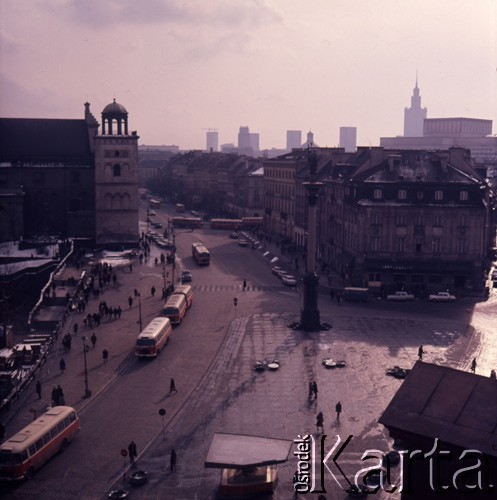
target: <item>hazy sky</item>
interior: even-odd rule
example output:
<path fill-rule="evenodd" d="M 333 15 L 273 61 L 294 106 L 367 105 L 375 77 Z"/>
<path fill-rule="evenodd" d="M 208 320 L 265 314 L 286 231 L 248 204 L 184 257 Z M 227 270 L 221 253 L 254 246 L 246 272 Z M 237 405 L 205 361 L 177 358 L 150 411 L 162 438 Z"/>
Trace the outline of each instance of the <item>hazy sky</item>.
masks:
<path fill-rule="evenodd" d="M 409 106 L 417 71 L 423 106 L 428 107 L 428 117 L 470 117 L 494 120 L 493 133 L 497 132 L 497 0 L 36 0 L 0 0 L 0 117 L 83 118 L 85 100 L 100 122 L 102 108 L 114 98 L 128 109 L 130 130 L 137 130 L 142 144 L 176 144 L 183 148 L 205 148 L 205 128 L 218 128 L 220 143 L 236 142 L 239 126 L 250 126 L 250 131 L 260 133 L 260 148 L 285 147 L 287 129 L 312 130 L 319 146 L 338 146 L 339 126 L 355 126 L 358 130 L 358 145 L 378 145 L 380 136 L 403 135 L 403 108 Z"/>

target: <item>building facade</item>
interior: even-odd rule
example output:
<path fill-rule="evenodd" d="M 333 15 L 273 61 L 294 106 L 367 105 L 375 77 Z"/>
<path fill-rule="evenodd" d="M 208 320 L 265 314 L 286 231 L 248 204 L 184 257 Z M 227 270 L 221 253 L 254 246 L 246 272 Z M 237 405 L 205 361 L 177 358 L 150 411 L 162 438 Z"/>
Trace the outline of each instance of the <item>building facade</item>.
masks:
<path fill-rule="evenodd" d="M 138 212 L 136 176 L 137 156 L 129 145 L 117 144 L 111 149 L 107 140 L 129 141 L 136 143 L 139 136 L 127 133 L 127 120 L 105 114 L 105 139 L 98 135 L 99 124 L 90 110 L 90 103 L 85 103 L 84 119 L 34 119 L 0 118 L 0 237 L 3 241 L 54 236 L 61 238 L 83 238 L 92 242 L 109 243 L 138 242 Z M 124 216 L 121 227 L 109 225 L 103 204 L 108 203 L 111 210 L 116 216 L 122 208 L 137 215 L 132 217 Z M 113 166 L 110 180 L 102 173 L 107 169 L 107 164 L 122 165 L 121 176 L 117 175 L 119 170 Z M 105 191 L 104 184 L 118 186 L 113 174 L 120 179 L 122 189 L 117 198 L 118 190 Z M 111 231 L 112 236 L 103 236 L 106 227 Z M 97 239 L 97 227 L 101 234 Z M 117 151 L 124 156 L 115 156 Z M 134 169 L 135 174 L 129 174 Z M 97 157 L 99 166 L 97 171 Z"/>
<path fill-rule="evenodd" d="M 345 150 L 345 152 L 355 152 L 357 148 L 357 127 L 340 127 L 339 134 L 339 146 Z"/>

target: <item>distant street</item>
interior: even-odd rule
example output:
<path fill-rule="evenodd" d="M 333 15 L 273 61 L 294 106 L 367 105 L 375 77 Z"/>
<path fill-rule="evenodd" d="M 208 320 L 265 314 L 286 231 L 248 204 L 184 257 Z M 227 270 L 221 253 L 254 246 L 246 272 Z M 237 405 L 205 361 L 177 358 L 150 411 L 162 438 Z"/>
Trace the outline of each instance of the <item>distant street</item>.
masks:
<path fill-rule="evenodd" d="M 486 376 L 497 366 L 497 342 L 490 334 L 497 317 L 497 298 L 494 292 L 489 301 L 474 305 L 474 299 L 463 299 L 453 304 L 375 302 L 364 304 L 332 302 L 327 294 L 319 297 L 322 320 L 333 324 L 333 329 L 312 334 L 288 329 L 287 324 L 300 318 L 300 288 L 285 287 L 271 272 L 269 263 L 260 251 L 241 247 L 224 232 L 206 229 L 176 231 L 179 266 L 193 271 L 194 304 L 181 326 L 175 329 L 168 345 L 156 360 L 142 361 L 135 359 L 132 349 L 138 330 L 138 306 L 125 310 L 121 320 L 102 324 L 97 330 L 97 348 L 89 353 L 89 382 L 94 394 L 89 401 L 83 400 L 82 356 L 77 337 L 73 342 L 73 351 L 65 357 L 68 367 L 62 376 L 56 368 L 62 351 L 54 354 L 42 377 L 47 394 L 52 383 L 64 385 L 67 403 L 81 409 L 82 431 L 74 442 L 35 475 L 33 480 L 9 489 L 8 499 L 97 499 L 110 489 L 123 486 L 123 466 L 126 460 L 119 454 L 133 438 L 138 446 L 138 466 L 151 474 L 147 485 L 132 490 L 132 498 L 189 500 L 213 498 L 220 472 L 202 466 L 214 432 L 243 433 L 294 440 L 299 434 L 316 432 L 315 419 L 318 410 L 324 413 L 324 430 L 331 442 L 338 433 L 342 438 L 353 435 L 351 447 L 343 457 L 344 470 L 351 475 L 361 467 L 356 455 L 371 447 L 388 451 L 392 443 L 377 420 L 402 382 L 384 374 L 393 365 L 409 368 L 416 362 L 418 347 L 424 345 L 424 361 L 466 369 L 474 355 L 478 359 L 477 373 Z M 163 251 L 154 246 L 151 258 L 141 266 L 136 262 L 132 273 L 119 270 L 117 290 L 106 290 L 102 298 L 123 305 L 135 286 L 142 292 L 142 325 L 161 312 L 162 299 L 150 295 L 150 287 L 163 288 L 162 268 L 154 266 L 154 259 Z M 297 463 L 291 455 L 287 464 L 279 466 L 280 478 L 275 500 L 288 500 L 292 494 L 292 476 Z M 21 403 L 7 429 L 9 435 L 32 419 L 28 409 L 38 404 L 32 394 Z M 191 256 L 191 242 L 202 240 L 211 252 L 211 266 L 197 267 Z M 253 372 L 254 361 L 276 358 L 282 363 L 278 372 Z M 328 370 L 322 364 L 323 357 L 346 361 L 347 367 Z M 331 499 L 346 497 L 330 477 L 326 484 Z M 320 392 L 316 400 L 308 401 L 308 381 L 316 380 Z M 168 472 L 170 449 L 177 451 L 177 472 Z M 343 404 L 343 416 L 337 424 L 334 410 L 337 400 Z M 111 358 L 107 366 L 101 362 L 101 348 L 108 347 Z M 169 395 L 169 377 L 174 377 L 179 393 Z M 167 218 L 161 209 L 155 218 L 167 226 Z M 379 494 L 377 498 L 399 498 L 394 494 Z M 159 412 L 161 407 L 167 411 L 163 422 Z M 67 326 L 68 332 L 76 318 L 71 318 Z M 248 289 L 242 291 L 244 278 Z M 236 311 L 232 300 L 238 298 Z"/>

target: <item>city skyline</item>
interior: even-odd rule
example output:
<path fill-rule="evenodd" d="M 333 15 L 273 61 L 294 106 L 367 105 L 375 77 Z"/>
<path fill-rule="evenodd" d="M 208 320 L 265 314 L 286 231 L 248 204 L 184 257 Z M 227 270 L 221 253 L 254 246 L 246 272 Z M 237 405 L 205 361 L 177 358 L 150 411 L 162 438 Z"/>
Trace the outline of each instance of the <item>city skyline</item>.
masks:
<path fill-rule="evenodd" d="M 205 128 L 218 129 L 219 144 L 236 143 L 240 125 L 260 135 L 260 149 L 285 148 L 287 130 L 312 131 L 319 146 L 339 146 L 339 127 L 357 127 L 357 146 L 378 146 L 380 137 L 403 135 L 403 109 L 409 105 L 417 77 L 423 107 L 428 107 L 428 117 L 465 117 L 497 120 L 497 0 L 479 0 L 476 5 L 463 0 L 448 0 L 443 2 L 382 0 L 350 2 L 317 0 L 313 2 L 278 0 L 217 0 L 199 5 L 153 0 L 141 5 L 129 1 L 85 2 L 30 0 L 23 3 L 5 0 L 0 5 L 0 58 L 1 72 L 0 117 L 82 118 L 86 100 L 99 121 L 102 109 L 114 98 L 129 111 L 130 130 L 137 130 L 142 144 L 176 144 L 182 149 L 205 149 Z"/>

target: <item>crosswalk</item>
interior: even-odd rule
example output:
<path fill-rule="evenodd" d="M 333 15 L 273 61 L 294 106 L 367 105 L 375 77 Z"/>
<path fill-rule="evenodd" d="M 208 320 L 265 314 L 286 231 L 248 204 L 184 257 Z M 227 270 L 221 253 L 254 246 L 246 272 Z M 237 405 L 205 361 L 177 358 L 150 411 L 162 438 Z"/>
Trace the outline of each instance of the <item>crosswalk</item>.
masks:
<path fill-rule="evenodd" d="M 243 292 L 244 290 L 242 285 L 235 284 L 231 285 L 215 284 L 197 284 L 192 286 L 193 290 L 196 292 Z M 290 288 L 283 285 L 273 285 L 269 286 L 257 285 L 248 285 L 245 289 L 245 293 L 250 292 L 268 292 L 277 291 L 290 290 Z"/>

